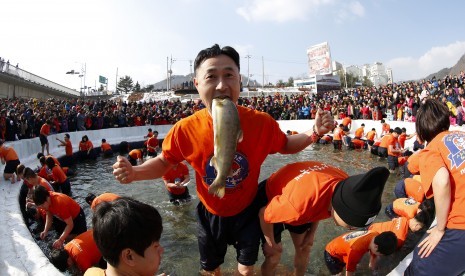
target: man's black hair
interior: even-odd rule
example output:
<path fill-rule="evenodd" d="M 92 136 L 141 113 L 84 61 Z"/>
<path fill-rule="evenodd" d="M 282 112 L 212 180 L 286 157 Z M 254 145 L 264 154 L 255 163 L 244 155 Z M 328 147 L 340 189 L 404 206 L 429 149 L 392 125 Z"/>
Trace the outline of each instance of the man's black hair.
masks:
<path fill-rule="evenodd" d="M 37 154 L 37 159 L 40 159 L 43 155 L 44 157 L 44 154 L 40 152 L 38 153 Z"/>
<path fill-rule="evenodd" d="M 33 191 L 32 196 L 34 203 L 38 206 L 43 204 L 43 203 L 47 201 L 47 198 L 51 197 L 50 196 L 49 192 L 46 189 L 46 188 L 40 185 L 38 185 L 33 188 Z"/>
<path fill-rule="evenodd" d="M 397 245 L 397 239 L 396 234 L 390 231 L 380 233 L 378 236 L 375 237 L 374 242 L 378 247 L 378 252 L 385 256 L 387 256 L 395 252 Z"/>
<path fill-rule="evenodd" d="M 91 205 L 93 201 L 96 197 L 96 195 L 92 193 L 87 193 L 89 194 L 85 197 L 85 201 L 90 205 Z"/>
<path fill-rule="evenodd" d="M 417 112 L 416 127 L 416 131 L 419 139 L 422 141 L 430 142 L 435 136 L 444 131 L 448 130 L 450 126 L 450 122 L 449 117 L 450 112 L 447 106 L 435 99 L 427 99 L 424 104 L 421 105 Z"/>
<path fill-rule="evenodd" d="M 118 267 L 122 250 L 129 248 L 133 250 L 141 256 L 144 256 L 144 251 L 154 242 L 159 241 L 163 228 L 162 223 L 162 219 L 157 209 L 152 206 L 127 197 L 123 197 L 110 202 L 103 202 L 99 204 L 95 211 L 92 219 L 93 229 L 93 236 L 98 248 L 107 262 L 114 267 Z"/>
<path fill-rule="evenodd" d="M 45 164 L 46 164 L 48 168 L 52 169 L 56 164 L 55 165 L 55 160 L 51 157 L 50 156 L 45 159 Z"/>
<path fill-rule="evenodd" d="M 205 60 L 221 55 L 225 55 L 231 58 L 237 66 L 240 72 L 240 57 L 237 51 L 233 48 L 229 46 L 226 46 L 222 48 L 217 44 L 214 44 L 212 47 L 201 50 L 198 54 L 195 60 L 194 65 L 194 73 L 196 73 L 198 68 Z"/>
<path fill-rule="evenodd" d="M 64 272 L 67 270 L 68 266 L 68 261 L 69 255 L 67 251 L 63 249 L 53 249 L 50 254 L 50 262 L 58 269 L 62 272 Z"/>

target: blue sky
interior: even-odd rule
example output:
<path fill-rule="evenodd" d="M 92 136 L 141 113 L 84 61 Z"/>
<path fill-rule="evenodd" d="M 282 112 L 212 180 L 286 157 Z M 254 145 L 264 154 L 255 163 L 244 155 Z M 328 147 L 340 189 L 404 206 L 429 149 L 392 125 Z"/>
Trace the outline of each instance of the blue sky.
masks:
<path fill-rule="evenodd" d="M 108 0 L 81 1 L 47 0 L 0 0 L 0 56 L 30 72 L 69 87 L 77 89 L 81 86 L 79 77 L 64 74 L 70 69 L 79 70 L 86 63 L 86 84 L 93 87 L 101 74 L 109 79 L 109 88 L 114 90 L 117 67 L 119 76 L 128 75 L 143 86 L 166 78 L 167 56 L 172 56 L 175 60 L 172 66 L 173 74 L 184 75 L 190 73 L 190 62 L 200 50 L 216 43 L 235 47 L 241 55 L 241 73 L 247 75 L 247 61 L 253 78 L 261 83 L 264 75 L 265 81 L 274 83 L 280 79 L 286 81 L 290 76 L 297 78 L 307 74 L 307 62 L 306 51 L 310 46 L 328 41 L 332 58 L 347 65 L 361 65 L 378 61 L 393 69 L 394 80 L 398 81 L 421 78 L 440 69 L 453 66 L 465 52 L 465 41 L 463 17 L 465 1 L 442 2 L 436 1 L 375 0 L 371 1 L 315 0 L 149 0 L 138 1 Z M 248 61 L 246 55 L 252 56 Z"/>

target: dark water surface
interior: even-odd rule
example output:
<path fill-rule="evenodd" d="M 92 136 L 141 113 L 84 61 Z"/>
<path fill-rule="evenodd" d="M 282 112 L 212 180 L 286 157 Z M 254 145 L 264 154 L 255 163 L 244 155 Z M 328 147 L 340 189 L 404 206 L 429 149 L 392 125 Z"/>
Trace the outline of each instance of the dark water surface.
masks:
<path fill-rule="evenodd" d="M 162 234 L 161 243 L 165 249 L 160 270 L 168 275 L 198 275 L 199 263 L 199 256 L 196 235 L 196 225 L 195 210 L 198 200 L 195 190 L 194 172 L 190 167 L 191 181 L 189 188 L 193 201 L 176 207 L 170 203 L 162 180 L 143 181 L 128 185 L 119 184 L 113 177 L 111 165 L 115 162 L 116 158 L 106 159 L 99 158 L 97 162 L 91 161 L 77 165 L 77 175 L 71 178 L 73 197 L 84 209 L 87 217 L 88 228 L 91 228 L 91 211 L 84 199 L 89 191 L 97 195 L 104 192 L 111 192 L 121 195 L 130 196 L 156 207 L 162 215 L 164 229 Z M 365 172 L 373 167 L 386 165 L 386 161 L 381 161 L 367 151 L 350 151 L 334 152 L 331 146 L 316 145 L 294 155 L 285 155 L 275 154 L 268 157 L 262 167 L 259 181 L 263 180 L 284 165 L 293 162 L 309 160 L 321 161 L 341 168 L 351 175 Z M 307 272 L 310 275 L 330 275 L 323 260 L 323 252 L 327 242 L 346 231 L 340 227 L 336 227 L 331 219 L 320 222 L 312 249 L 310 261 Z M 292 271 L 294 250 L 288 232 L 283 232 L 283 251 L 279 275 L 286 275 Z M 383 199 L 383 208 L 376 222 L 389 220 L 384 213 L 384 207 L 393 201 L 393 191 L 395 183 L 401 178 L 391 175 L 385 188 Z M 224 275 L 232 275 L 236 266 L 235 251 L 231 245 L 222 268 Z M 359 265 L 356 275 L 369 275 L 373 274 L 368 270 L 368 256 L 365 256 Z M 255 270 L 257 275 L 260 275 L 259 269 L 264 257 L 260 254 Z M 379 276 L 389 272 L 388 267 L 380 268 Z M 386 261 L 391 266 L 393 265 L 391 261 Z"/>

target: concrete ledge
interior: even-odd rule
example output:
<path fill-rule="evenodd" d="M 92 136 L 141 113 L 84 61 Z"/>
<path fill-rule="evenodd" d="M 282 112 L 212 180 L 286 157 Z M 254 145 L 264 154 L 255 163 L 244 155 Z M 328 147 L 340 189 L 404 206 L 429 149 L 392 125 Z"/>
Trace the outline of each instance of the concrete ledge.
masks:
<path fill-rule="evenodd" d="M 13 184 L 5 181 L 2 176 L 0 183 L 0 242 L 1 246 L 0 255 L 0 275 L 44 275 L 48 276 L 63 275 L 49 261 L 35 242 L 24 222 L 19 207 L 18 198 L 21 182 Z M 124 128 L 116 128 L 92 131 L 69 132 L 74 151 L 78 150 L 78 144 L 83 135 L 87 135 L 92 142 L 95 148 L 100 147 L 101 139 L 105 138 L 109 144 L 117 144 L 123 141 L 133 142 L 142 140 L 147 133 L 147 129 L 151 128 L 159 132 L 159 139 L 163 139 L 172 126 L 167 124 L 162 126 L 147 126 Z M 36 156 L 41 150 L 39 138 L 30 139 L 6 143 L 13 146 L 18 154 L 21 163 L 34 168 L 39 164 Z M 283 131 L 294 130 L 300 133 L 310 129 L 313 125 L 313 120 L 299 120 L 295 121 L 277 121 Z M 55 138 L 63 139 L 63 133 L 49 136 L 50 153 L 58 157 L 64 155 L 64 147 L 57 148 L 59 143 Z M 381 125 L 379 121 L 365 120 L 355 120 L 351 130 L 352 134 L 364 122 L 366 131 L 374 128 L 381 134 Z M 414 123 L 391 121 L 386 121 L 393 127 L 406 127 L 408 135 L 415 132 L 415 127 Z M 412 146 L 414 139 L 406 140 L 406 146 Z M 451 130 L 465 130 L 465 127 L 451 127 Z M 0 165 L 1 173 L 5 166 Z"/>

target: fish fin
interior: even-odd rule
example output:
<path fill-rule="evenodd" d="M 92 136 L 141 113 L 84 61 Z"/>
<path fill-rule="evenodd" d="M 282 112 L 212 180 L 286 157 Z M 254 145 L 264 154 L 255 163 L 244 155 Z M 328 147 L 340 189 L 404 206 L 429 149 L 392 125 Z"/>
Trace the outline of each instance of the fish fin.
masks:
<path fill-rule="evenodd" d="M 243 138 L 243 133 L 241 129 L 238 131 L 237 143 L 238 141 L 238 143 L 242 142 Z"/>
<path fill-rule="evenodd" d="M 225 192 L 225 187 L 215 180 L 210 186 L 209 185 L 208 191 L 210 194 L 214 194 L 221 198 L 224 196 Z"/>
<path fill-rule="evenodd" d="M 225 187 L 220 187 L 216 192 L 215 194 L 220 198 L 223 198 L 225 194 Z"/>
<path fill-rule="evenodd" d="M 213 156 L 210 161 L 210 166 L 214 167 L 216 170 L 217 166 L 216 158 L 217 157 Z"/>

